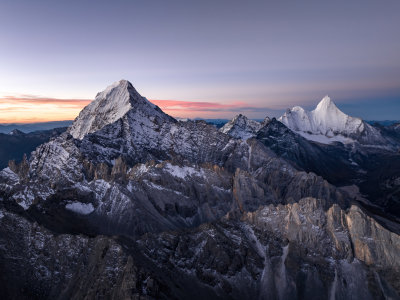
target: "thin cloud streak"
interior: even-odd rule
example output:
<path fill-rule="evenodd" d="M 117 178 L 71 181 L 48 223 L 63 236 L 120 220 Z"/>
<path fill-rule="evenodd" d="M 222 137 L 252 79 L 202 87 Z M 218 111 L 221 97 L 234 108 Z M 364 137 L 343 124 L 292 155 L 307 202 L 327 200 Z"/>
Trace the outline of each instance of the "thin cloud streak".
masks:
<path fill-rule="evenodd" d="M 187 101 L 179 100 L 149 100 L 154 104 L 160 107 L 164 111 L 174 116 L 185 117 L 210 117 L 209 113 L 214 117 L 217 113 L 219 117 L 226 117 L 230 118 L 235 114 L 247 112 L 250 113 L 259 113 L 261 112 L 265 114 L 268 113 L 276 115 L 278 111 L 267 107 L 249 105 L 249 103 L 242 102 L 224 103 L 225 104 L 210 102 Z"/>
<path fill-rule="evenodd" d="M 74 119 L 81 109 L 92 101 L 88 99 L 62 99 L 36 96 L 34 95 L 19 95 L 17 96 L 8 96 L 0 97 L 0 123 L 20 123 L 43 122 Z"/>
<path fill-rule="evenodd" d="M 23 104 L 33 104 L 37 105 L 46 104 L 51 104 L 70 107 L 82 108 L 92 101 L 88 99 L 65 99 L 53 98 L 41 97 L 33 95 L 21 95 L 19 96 L 5 96 L 0 98 L 0 104 L 10 104 L 15 105 L 16 103 Z"/>
<path fill-rule="evenodd" d="M 39 122 L 70 120 L 75 118 L 83 108 L 92 101 L 88 99 L 63 99 L 37 96 L 33 95 L 19 95 L 17 96 L 8 96 L 0 97 L 0 123 L 7 123 L 14 122 L 21 123 L 34 121 Z M 274 116 L 278 114 L 276 110 L 243 102 L 220 103 L 197 101 L 171 100 L 148 100 L 158 106 L 165 112 L 175 117 L 185 117 L 192 118 L 196 117 L 211 118 L 230 118 L 236 114 L 241 113 L 248 113 L 250 117 L 257 114 L 272 115 Z"/>

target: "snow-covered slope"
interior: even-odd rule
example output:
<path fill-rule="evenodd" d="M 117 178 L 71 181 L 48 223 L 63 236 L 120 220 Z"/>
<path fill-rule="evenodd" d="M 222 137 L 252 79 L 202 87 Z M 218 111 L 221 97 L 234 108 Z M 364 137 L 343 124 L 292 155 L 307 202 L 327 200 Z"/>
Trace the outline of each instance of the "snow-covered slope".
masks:
<path fill-rule="evenodd" d="M 156 118 L 154 117 L 159 117 L 164 120 L 172 118 L 165 114 L 156 106 L 140 95 L 135 89 L 129 81 L 125 80 L 121 80 L 114 83 L 101 92 L 97 94 L 96 99 L 83 109 L 77 117 L 68 132 L 76 139 L 82 139 L 86 134 L 98 131 L 107 125 L 113 123 L 130 111 L 134 111 L 135 115 Z"/>
<path fill-rule="evenodd" d="M 364 144 L 375 144 L 384 143 L 384 139 L 376 129 L 359 118 L 352 117 L 342 112 L 328 96 L 325 96 L 313 111 L 307 111 L 301 107 L 297 106 L 287 110 L 284 115 L 279 118 L 280 121 L 292 130 L 297 132 L 308 139 L 323 143 L 328 143 L 336 141 L 345 143 L 358 141 Z"/>
<path fill-rule="evenodd" d="M 220 131 L 231 136 L 235 138 L 239 138 L 245 140 L 254 136 L 257 131 L 262 127 L 262 124 L 256 121 L 248 119 L 247 117 L 241 114 L 239 114 L 221 128 Z"/>

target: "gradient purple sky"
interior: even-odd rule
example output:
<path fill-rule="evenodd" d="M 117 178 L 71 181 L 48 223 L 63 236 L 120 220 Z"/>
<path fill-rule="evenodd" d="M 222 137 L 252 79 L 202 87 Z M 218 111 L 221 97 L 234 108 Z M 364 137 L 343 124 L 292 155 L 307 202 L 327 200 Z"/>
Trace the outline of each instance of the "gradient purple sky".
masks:
<path fill-rule="evenodd" d="M 400 0 L 368 1 L 243 1 L 229 0 L 175 1 L 171 0 L 127 1 L 39 1 L 0 0 L 0 121 L 12 110 L 20 114 L 41 114 L 35 110 L 29 111 L 41 98 L 55 98 L 55 105 L 43 107 L 49 112 L 45 117 L 52 119 L 52 110 L 63 109 L 58 99 L 93 99 L 97 92 L 113 82 L 123 78 L 131 81 L 141 94 L 149 99 L 183 101 L 174 115 L 184 117 L 231 117 L 241 111 L 251 118 L 262 118 L 266 115 L 279 116 L 285 108 L 297 105 L 311 108 L 328 93 L 341 109 L 347 113 L 367 119 L 400 119 Z M 20 107 L 9 99 L 22 96 L 26 101 L 31 98 L 31 106 Z M 187 101 L 211 104 L 201 111 L 202 105 L 186 105 Z M 32 119 L 41 119 L 39 115 L 32 115 Z"/>

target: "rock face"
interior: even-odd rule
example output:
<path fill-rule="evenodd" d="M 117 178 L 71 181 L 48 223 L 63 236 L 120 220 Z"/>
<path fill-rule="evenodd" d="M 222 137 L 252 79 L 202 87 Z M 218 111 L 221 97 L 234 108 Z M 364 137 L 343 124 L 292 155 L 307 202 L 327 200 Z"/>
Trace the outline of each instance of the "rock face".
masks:
<path fill-rule="evenodd" d="M 281 122 L 274 119 L 266 118 L 259 130 L 253 133 L 253 137 L 259 141 L 298 170 L 315 173 L 334 185 L 345 186 L 357 186 L 370 203 L 384 210 L 384 214 L 390 214 L 400 218 L 400 209 L 399 186 L 395 183 L 400 171 L 400 158 L 395 147 L 391 150 L 378 145 L 372 147 L 354 142 L 349 144 L 338 142 L 327 144 L 316 142 L 305 138 L 297 132 L 291 130 Z M 381 130 L 386 138 L 390 138 L 395 146 L 395 139 L 386 132 L 392 128 Z"/>
<path fill-rule="evenodd" d="M 137 92 L 130 82 L 122 80 L 113 84 L 96 96 L 95 100 L 83 109 L 70 128 L 69 132 L 75 139 L 82 139 L 86 134 L 98 131 L 108 124 L 111 124 L 120 119 L 127 113 L 131 112 L 132 117 L 136 117 L 140 121 L 147 121 L 151 117 L 153 122 L 154 121 L 161 123 L 172 118 L 163 113 L 160 109 L 151 103 Z"/>
<path fill-rule="evenodd" d="M 120 81 L 99 94 L 91 104 L 84 109 L 67 132 L 36 149 L 29 160 L 12 164 L 0 173 L 0 294 L 9 299 L 188 299 L 321 299 L 365 299 L 398 298 L 400 291 L 398 279 L 400 275 L 400 226 L 396 219 L 383 217 L 379 208 L 360 204 L 347 193 L 328 182 L 340 155 L 332 160 L 332 148 L 308 141 L 276 120 L 267 118 L 263 123 L 255 123 L 240 115 L 220 131 L 203 121 L 180 122 L 165 114 L 138 94 L 128 81 Z M 397 183 L 395 178 L 387 184 Z M 322 172 L 332 167 L 331 172 Z"/>
<path fill-rule="evenodd" d="M 325 211 L 323 201 L 312 198 L 305 198 L 294 204 L 264 206 L 256 211 L 243 214 L 240 219 L 229 217 L 190 230 L 145 234 L 135 241 L 126 238 L 62 234 L 55 234 L 42 226 L 28 221 L 18 213 L 1 210 L 0 231 L 2 278 L 0 286 L 5 297 L 23 299 L 42 298 L 73 299 L 106 297 L 115 299 L 144 297 L 157 298 L 192 298 L 271 299 L 362 299 L 397 298 L 399 289 L 399 236 L 385 229 L 355 205 L 345 211 L 334 205 Z"/>
<path fill-rule="evenodd" d="M 357 171 L 354 165 L 349 159 L 349 155 L 345 147 L 340 143 L 328 147 L 322 144 L 310 141 L 293 131 L 274 118 L 265 126 L 258 131 L 255 137 L 281 157 L 291 162 L 295 166 L 300 169 L 309 172 L 313 172 L 321 176 L 330 182 L 336 184 L 343 184 L 347 182 L 352 178 L 357 178 Z"/>

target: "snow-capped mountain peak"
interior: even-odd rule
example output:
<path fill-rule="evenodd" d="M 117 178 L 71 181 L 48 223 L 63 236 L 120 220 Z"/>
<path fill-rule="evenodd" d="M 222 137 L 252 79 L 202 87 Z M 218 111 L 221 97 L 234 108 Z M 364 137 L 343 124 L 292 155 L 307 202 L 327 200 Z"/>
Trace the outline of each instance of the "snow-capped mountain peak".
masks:
<path fill-rule="evenodd" d="M 353 125 L 360 126 L 362 125 L 362 120 L 358 118 L 351 117 L 342 112 L 336 105 L 329 97 L 330 96 L 325 96 L 318 104 L 316 108 L 312 112 L 314 115 L 317 122 L 321 125 L 329 125 L 333 131 L 336 129 L 342 131 L 348 129 L 355 129 L 353 128 L 347 128 L 352 122 Z"/>
<path fill-rule="evenodd" d="M 325 96 L 318 104 L 314 110 L 308 111 L 298 106 L 292 108 L 287 110 L 284 115 L 279 118 L 281 122 L 294 131 L 299 133 L 308 139 L 324 143 L 328 143 L 336 141 L 345 142 L 350 142 L 358 140 L 364 143 L 369 143 L 382 142 L 382 138 L 377 130 L 363 121 L 362 119 L 350 116 L 342 112 L 331 99 L 329 96 Z"/>
<path fill-rule="evenodd" d="M 114 122 L 121 118 L 131 110 L 135 110 L 142 111 L 144 115 L 150 116 L 154 114 L 163 114 L 159 108 L 140 95 L 129 81 L 125 80 L 120 80 L 107 87 L 105 90 L 97 94 L 95 99 L 87 106 L 82 110 L 68 131 L 75 139 L 82 139 L 85 135 L 99 130 L 105 126 Z"/>
<path fill-rule="evenodd" d="M 336 105 L 327 94 L 318 104 L 315 110 L 332 109 L 338 109 Z"/>
<path fill-rule="evenodd" d="M 233 137 L 236 138 L 244 139 L 245 140 L 250 138 L 254 136 L 257 131 L 262 127 L 261 123 L 253 120 L 248 119 L 247 117 L 241 114 L 237 115 L 230 121 L 221 128 L 220 131 Z"/>

